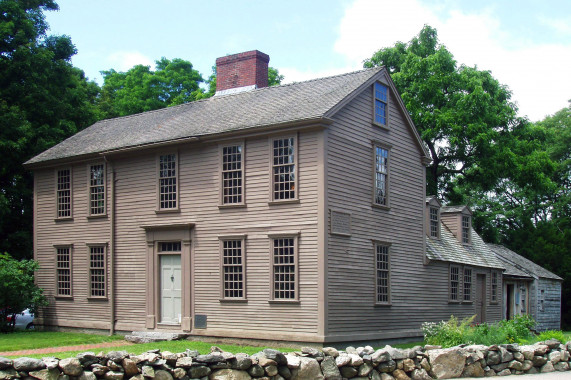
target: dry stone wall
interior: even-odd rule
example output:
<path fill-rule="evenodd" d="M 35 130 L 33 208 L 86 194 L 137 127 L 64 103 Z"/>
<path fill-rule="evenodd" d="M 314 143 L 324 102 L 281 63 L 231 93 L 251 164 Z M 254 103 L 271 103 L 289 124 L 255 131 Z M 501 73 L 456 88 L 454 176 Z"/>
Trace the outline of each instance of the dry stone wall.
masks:
<path fill-rule="evenodd" d="M 20 379 L 25 380 L 189 380 L 245 380 L 249 379 L 280 380 L 340 380 L 344 379 L 363 380 L 423 380 L 465 377 L 484 377 L 559 371 L 568 371 L 570 367 L 571 341 L 564 345 L 554 339 L 532 345 L 520 346 L 515 344 L 486 346 L 461 346 L 445 349 L 435 346 L 416 347 L 402 350 L 389 346 L 376 350 L 371 347 L 348 347 L 343 351 L 328 347 L 321 349 L 305 347 L 298 352 L 288 353 L 267 349 L 253 355 L 228 353 L 214 346 L 210 354 L 200 355 L 197 351 L 189 350 L 183 353 L 162 352 L 154 350 L 138 355 L 133 355 L 123 351 L 113 351 L 106 354 L 87 352 L 79 354 L 75 357 L 60 360 L 52 357 L 40 359 L 25 358 L 11 359 L 0 357 L 0 380 Z"/>

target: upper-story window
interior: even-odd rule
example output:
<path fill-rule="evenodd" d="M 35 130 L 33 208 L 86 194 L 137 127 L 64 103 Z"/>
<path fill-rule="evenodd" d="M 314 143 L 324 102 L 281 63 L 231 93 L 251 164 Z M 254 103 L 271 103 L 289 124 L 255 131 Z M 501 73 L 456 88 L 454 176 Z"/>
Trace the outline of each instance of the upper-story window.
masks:
<path fill-rule="evenodd" d="M 375 146 L 375 155 L 374 200 L 374 204 L 384 206 L 388 206 L 388 193 L 389 153 L 388 149 L 379 146 Z"/>
<path fill-rule="evenodd" d="M 294 137 L 282 138 L 272 140 L 272 201 L 292 200 L 297 198 L 296 152 L 295 141 Z"/>
<path fill-rule="evenodd" d="M 387 126 L 388 118 L 388 88 L 386 85 L 376 82 L 374 86 L 374 123 L 378 125 Z"/>
<path fill-rule="evenodd" d="M 243 144 L 237 144 L 222 147 L 222 204 L 240 204 L 244 203 L 244 184 L 243 180 L 244 176 L 243 169 L 244 165 L 243 156 Z"/>
<path fill-rule="evenodd" d="M 63 169 L 57 171 L 57 218 L 72 218 L 72 200 L 71 169 Z"/>
<path fill-rule="evenodd" d="M 100 164 L 96 165 L 91 165 L 89 171 L 89 215 L 104 215 L 106 210 L 105 203 L 105 168 L 104 164 Z"/>
<path fill-rule="evenodd" d="M 470 243 L 470 217 L 468 216 L 462 216 L 462 241 L 465 245 Z"/>
<path fill-rule="evenodd" d="M 437 238 L 439 238 L 439 212 L 437 207 L 429 207 L 430 227 L 430 237 Z"/>
<path fill-rule="evenodd" d="M 166 155 L 161 155 L 159 159 L 159 209 L 162 210 L 177 209 L 178 205 L 177 178 L 177 154 L 168 154 Z"/>

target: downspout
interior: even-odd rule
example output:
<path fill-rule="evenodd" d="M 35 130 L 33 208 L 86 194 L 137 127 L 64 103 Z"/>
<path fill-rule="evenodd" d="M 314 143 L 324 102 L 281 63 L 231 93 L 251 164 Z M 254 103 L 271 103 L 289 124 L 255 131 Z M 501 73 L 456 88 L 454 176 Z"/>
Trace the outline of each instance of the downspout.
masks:
<path fill-rule="evenodd" d="M 110 191 L 110 231 L 109 254 L 109 294 L 110 320 L 109 335 L 115 335 L 115 265 L 115 245 L 116 223 L 115 218 L 116 198 L 115 193 L 116 175 L 112 161 L 108 161 L 107 156 L 103 156 L 105 161 L 108 165 L 111 174 Z"/>

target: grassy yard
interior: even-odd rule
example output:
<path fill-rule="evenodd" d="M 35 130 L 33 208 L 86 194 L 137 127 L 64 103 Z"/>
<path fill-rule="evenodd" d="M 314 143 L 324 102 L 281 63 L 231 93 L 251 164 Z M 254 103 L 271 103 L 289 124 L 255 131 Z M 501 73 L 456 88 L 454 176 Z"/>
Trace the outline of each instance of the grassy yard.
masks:
<path fill-rule="evenodd" d="M 0 334 L 0 352 L 23 350 L 63 346 L 69 346 L 85 344 L 93 344 L 121 340 L 122 336 L 116 336 L 96 335 L 77 333 L 46 332 L 32 331 L 23 331 L 6 334 Z"/>

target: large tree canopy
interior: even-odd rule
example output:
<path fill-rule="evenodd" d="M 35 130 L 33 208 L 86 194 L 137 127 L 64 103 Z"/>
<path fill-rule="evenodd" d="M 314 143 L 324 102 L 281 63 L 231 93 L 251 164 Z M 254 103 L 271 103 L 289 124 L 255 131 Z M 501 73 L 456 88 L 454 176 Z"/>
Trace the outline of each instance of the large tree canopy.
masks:
<path fill-rule="evenodd" d="M 199 86 L 204 81 L 201 75 L 193 67 L 191 62 L 177 58 L 170 60 L 163 57 L 156 62 L 156 70 L 152 71 L 149 66 L 137 65 L 125 72 L 118 72 L 113 69 L 106 71 L 102 71 L 104 78 L 101 97 L 99 103 L 105 118 L 123 116 L 158 109 L 190 102 L 205 97 L 203 91 Z"/>
<path fill-rule="evenodd" d="M 47 25 L 42 12 L 57 9 L 56 3 L 51 0 L 1 0 L 0 5 L 0 111 L 2 115 L 0 131 L 0 150 L 3 156 L 0 165 L 0 252 L 8 251 L 18 258 L 32 256 L 32 174 L 23 169 L 21 163 L 97 120 L 97 112 L 94 102 L 99 89 L 95 83 L 87 81 L 82 71 L 72 66 L 70 60 L 76 49 L 68 36 L 46 36 Z"/>
<path fill-rule="evenodd" d="M 430 150 L 432 162 L 427 171 L 427 190 L 429 194 L 439 193 L 445 196 L 448 190 L 446 186 L 458 173 L 463 175 L 476 166 L 484 166 L 492 157 L 495 143 L 502 132 L 508 130 L 514 122 L 516 110 L 510 99 L 511 94 L 507 88 L 499 83 L 489 72 L 462 65 L 458 66 L 451 53 L 438 42 L 437 31 L 426 25 L 417 36 L 407 43 L 398 42 L 395 46 L 381 49 L 363 63 L 365 67 L 386 66 L 422 138 Z"/>

